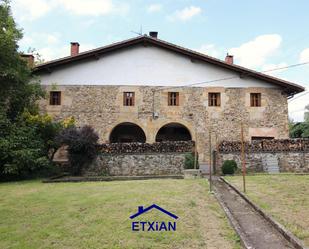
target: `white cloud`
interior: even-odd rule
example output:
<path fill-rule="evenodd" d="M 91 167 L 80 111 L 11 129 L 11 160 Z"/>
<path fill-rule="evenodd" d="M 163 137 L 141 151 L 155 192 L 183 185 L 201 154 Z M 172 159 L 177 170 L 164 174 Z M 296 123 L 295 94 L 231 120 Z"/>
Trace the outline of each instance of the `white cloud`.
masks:
<path fill-rule="evenodd" d="M 68 44 L 64 46 L 51 46 L 45 47 L 38 49 L 38 53 L 41 55 L 44 60 L 45 61 L 49 61 L 55 59 L 57 59 L 71 55 L 70 54 L 70 44 Z M 92 44 L 80 44 L 80 52 L 82 52 L 94 49 L 96 46 Z"/>
<path fill-rule="evenodd" d="M 180 20 L 183 21 L 191 20 L 190 19 L 197 15 L 201 13 L 202 9 L 199 7 L 193 6 L 189 6 L 191 7 L 187 7 L 181 10 L 177 10 L 175 13 L 168 17 L 172 21 Z"/>
<path fill-rule="evenodd" d="M 219 48 L 217 48 L 215 44 L 203 44 L 200 48 L 196 49 L 195 50 L 199 52 L 207 55 L 210 56 L 217 58 L 219 58 L 221 56 L 221 52 Z"/>
<path fill-rule="evenodd" d="M 27 48 L 35 46 L 54 45 L 58 43 L 59 43 L 60 35 L 59 33 L 36 33 L 36 32 L 27 35 L 23 37 L 19 44 L 21 47 Z"/>
<path fill-rule="evenodd" d="M 96 46 L 92 44 L 80 44 L 80 52 L 83 52 L 94 49 L 95 47 L 96 49 Z"/>
<path fill-rule="evenodd" d="M 71 14 L 75 15 L 79 15 L 96 16 L 109 14 L 113 13 L 122 15 L 127 13 L 129 9 L 129 5 L 125 3 L 119 3 L 115 5 L 112 0 L 54 0 L 16 0 L 12 2 L 12 8 L 14 16 L 20 21 L 32 21 L 37 19 L 47 14 L 53 10 L 58 9 L 63 10 Z"/>
<path fill-rule="evenodd" d="M 14 16 L 17 17 L 18 20 L 23 21 L 32 21 L 43 16 L 49 12 L 52 9 L 53 5 L 53 1 L 47 2 L 49 1 L 43 0 L 14 0 L 16 1 L 12 1 L 12 8 Z"/>
<path fill-rule="evenodd" d="M 285 62 L 280 62 L 282 63 L 275 64 L 271 63 L 267 64 L 264 64 L 262 67 L 262 71 L 267 74 L 272 75 L 276 75 L 288 69 L 279 69 L 280 68 L 286 67 L 289 65 Z M 279 70 L 272 70 L 274 69 L 278 69 Z M 264 72 L 264 71 L 268 71 L 269 72 Z"/>
<path fill-rule="evenodd" d="M 86 0 L 88 1 L 82 0 L 57 0 L 58 4 L 73 14 L 82 15 L 94 15 L 92 16 L 104 15 L 113 11 L 113 5 L 111 0 Z"/>
<path fill-rule="evenodd" d="M 147 11 L 151 13 L 155 12 L 159 12 L 162 8 L 162 5 L 160 4 L 152 4 L 148 6 Z"/>
<path fill-rule="evenodd" d="M 57 44 L 59 41 L 58 35 L 52 34 L 47 34 L 47 43 L 50 44 Z"/>
<path fill-rule="evenodd" d="M 308 62 L 309 60 L 309 48 L 304 49 L 300 54 L 299 59 L 299 60 L 301 63 Z"/>
<path fill-rule="evenodd" d="M 44 47 L 37 50 L 37 51 L 41 56 L 44 61 L 48 61 L 59 58 L 60 58 L 71 55 L 70 54 L 70 50 L 69 46 L 63 46 L 59 47 Z"/>
<path fill-rule="evenodd" d="M 255 38 L 254 40 L 247 42 L 236 48 L 231 48 L 228 53 L 234 55 L 235 59 L 238 64 L 248 67 L 253 68 L 261 66 L 265 63 L 265 61 L 277 51 L 281 44 L 282 39 L 280 35 L 276 34 L 270 34 L 266 35 L 262 35 Z"/>

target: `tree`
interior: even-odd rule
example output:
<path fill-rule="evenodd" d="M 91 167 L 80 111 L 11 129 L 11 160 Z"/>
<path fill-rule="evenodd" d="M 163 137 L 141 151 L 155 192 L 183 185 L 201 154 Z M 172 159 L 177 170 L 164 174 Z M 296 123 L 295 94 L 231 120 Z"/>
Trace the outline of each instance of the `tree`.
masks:
<path fill-rule="evenodd" d="M 18 47 L 17 42 L 22 38 L 22 34 L 21 30 L 17 28 L 14 20 L 12 16 L 9 1 L 5 0 L 0 0 L 0 79 L 0 105 L 7 117 L 11 120 L 16 120 L 26 107 L 31 112 L 35 112 L 37 108 L 36 102 L 39 98 L 44 96 L 44 92 L 38 82 L 34 81 L 31 75 L 31 70 L 28 66 L 26 61 L 22 59 L 18 51 Z"/>
<path fill-rule="evenodd" d="M 290 137 L 293 138 L 309 138 L 309 105 L 306 105 L 305 108 L 304 118 L 304 122 L 300 122 L 294 123 L 293 121 L 289 120 L 289 129 Z"/>
<path fill-rule="evenodd" d="M 309 123 L 309 105 L 306 105 L 305 108 L 304 117 L 304 121 Z"/>
<path fill-rule="evenodd" d="M 48 142 L 50 138 L 55 136 L 55 129 L 49 126 L 55 125 L 49 122 L 47 126 L 42 126 L 37 123 L 31 123 L 22 115 L 26 111 L 31 115 L 37 115 L 38 111 L 37 100 L 44 96 L 44 92 L 38 82 L 32 77 L 30 68 L 28 67 L 27 62 L 22 59 L 18 51 L 18 41 L 22 38 L 22 34 L 21 30 L 17 28 L 11 13 L 9 2 L 8 0 L 0 0 L 0 179 L 25 178 L 37 173 L 39 171 L 52 165 L 48 157 L 49 144 Z"/>

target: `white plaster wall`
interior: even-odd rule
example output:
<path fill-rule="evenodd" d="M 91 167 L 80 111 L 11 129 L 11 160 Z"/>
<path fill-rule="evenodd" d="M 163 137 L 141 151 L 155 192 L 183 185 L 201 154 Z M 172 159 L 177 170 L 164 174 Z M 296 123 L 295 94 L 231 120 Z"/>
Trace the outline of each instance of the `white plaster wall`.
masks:
<path fill-rule="evenodd" d="M 45 73 L 40 75 L 42 85 L 58 84 L 61 85 L 135 85 L 176 86 L 185 85 L 193 83 L 202 82 L 235 76 L 240 76 L 236 73 L 207 63 L 197 61 L 193 62 L 185 56 L 156 47 L 139 45 L 107 55 L 101 56 L 97 61 L 95 58 L 57 68 L 53 68 L 51 73 Z M 238 78 L 206 84 L 204 86 L 241 87 L 276 87 L 272 84 L 251 78 Z"/>

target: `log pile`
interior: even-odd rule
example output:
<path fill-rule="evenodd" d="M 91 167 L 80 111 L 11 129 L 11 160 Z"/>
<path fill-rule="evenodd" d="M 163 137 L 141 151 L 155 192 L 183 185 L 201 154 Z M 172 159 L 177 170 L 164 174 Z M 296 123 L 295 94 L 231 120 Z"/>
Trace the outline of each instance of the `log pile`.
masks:
<path fill-rule="evenodd" d="M 101 153 L 107 154 L 138 153 L 167 153 L 176 152 L 180 153 L 187 152 L 192 152 L 194 148 L 194 141 L 167 141 L 165 142 L 157 142 L 152 144 L 146 143 L 119 143 L 101 144 L 98 148 Z"/>
<path fill-rule="evenodd" d="M 294 152 L 309 151 L 309 139 L 282 139 L 262 140 L 252 141 L 251 143 L 247 142 L 245 142 L 245 151 L 248 152 Z M 241 142 L 239 141 L 222 141 L 219 145 L 219 152 L 222 153 L 227 153 L 240 152 L 241 150 Z"/>

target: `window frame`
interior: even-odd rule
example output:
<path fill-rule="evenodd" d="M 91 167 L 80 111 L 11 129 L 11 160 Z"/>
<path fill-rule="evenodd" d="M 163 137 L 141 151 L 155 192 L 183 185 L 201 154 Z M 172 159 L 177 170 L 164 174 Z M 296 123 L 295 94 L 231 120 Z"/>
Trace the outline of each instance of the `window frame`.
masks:
<path fill-rule="evenodd" d="M 57 106 L 61 105 L 61 99 L 62 95 L 61 91 L 50 91 L 49 101 L 49 105 L 53 106 Z M 53 94 L 58 94 L 58 96 L 56 97 L 54 96 L 57 96 Z"/>
<path fill-rule="evenodd" d="M 128 91 L 124 92 L 123 93 L 123 106 L 135 106 L 135 92 L 131 92 Z M 128 95 L 132 94 L 132 96 L 130 96 Z"/>
<path fill-rule="evenodd" d="M 262 95 L 263 94 L 259 93 L 253 92 L 255 93 L 250 93 L 250 107 L 261 107 L 261 103 Z"/>
<path fill-rule="evenodd" d="M 221 93 L 219 92 L 209 92 L 208 95 L 208 106 L 211 107 L 220 107 L 221 105 Z"/>
<path fill-rule="evenodd" d="M 168 92 L 168 106 L 179 106 L 179 92 Z"/>

